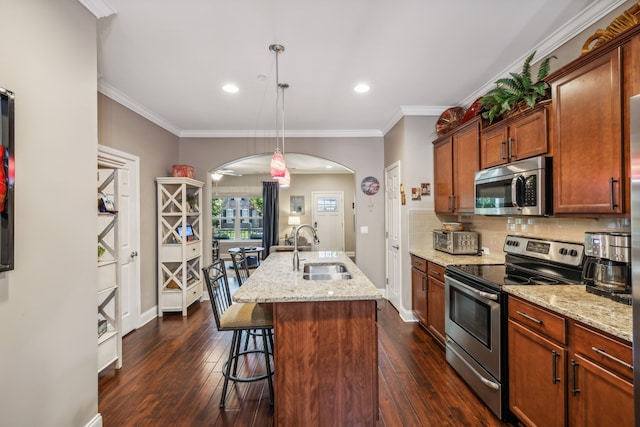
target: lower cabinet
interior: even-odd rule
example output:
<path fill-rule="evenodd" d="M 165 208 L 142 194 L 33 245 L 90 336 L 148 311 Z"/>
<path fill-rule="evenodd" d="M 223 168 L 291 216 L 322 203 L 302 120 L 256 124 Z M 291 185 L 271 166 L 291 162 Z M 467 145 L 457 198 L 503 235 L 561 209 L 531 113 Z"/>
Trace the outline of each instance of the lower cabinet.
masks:
<path fill-rule="evenodd" d="M 419 257 L 411 255 L 412 269 L 412 305 L 413 311 L 421 326 L 426 329 L 444 348 L 445 342 L 445 320 L 444 307 L 445 303 L 444 280 L 445 267 L 444 267 Z"/>
<path fill-rule="evenodd" d="M 427 328 L 427 261 L 419 257 L 413 255 L 411 256 L 412 268 L 412 305 L 413 311 L 419 322 L 423 327 Z"/>
<path fill-rule="evenodd" d="M 428 283 L 427 290 L 427 327 L 429 331 L 444 347 L 445 344 L 445 289 L 444 278 L 445 270 L 442 266 L 428 261 L 427 272 L 427 279 Z"/>
<path fill-rule="evenodd" d="M 569 321 L 556 313 L 522 300 L 509 296 L 508 338 L 509 342 L 509 391 L 510 409 L 524 426 L 601 426 L 606 425 L 633 426 L 633 378 L 631 345 L 603 334 L 576 322 Z"/>

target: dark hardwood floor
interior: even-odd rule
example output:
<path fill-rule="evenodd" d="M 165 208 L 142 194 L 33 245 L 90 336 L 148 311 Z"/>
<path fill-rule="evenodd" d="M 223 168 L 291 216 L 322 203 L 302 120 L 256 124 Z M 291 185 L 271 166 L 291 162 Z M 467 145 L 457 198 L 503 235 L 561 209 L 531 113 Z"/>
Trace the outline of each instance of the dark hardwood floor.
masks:
<path fill-rule="evenodd" d="M 217 332 L 209 301 L 192 304 L 185 318 L 178 314 L 172 314 L 156 319 L 125 337 L 123 341 L 123 367 L 119 371 L 109 367 L 99 377 L 99 409 L 105 427 L 138 426 L 252 426 L 273 426 L 273 408 L 269 406 L 266 382 L 232 385 L 225 409 L 218 408 L 223 378 L 221 372 L 230 340 L 230 333 Z M 404 323 L 394 308 L 385 299 L 379 302 L 378 320 L 379 348 L 379 406 L 380 416 L 376 427 L 408 426 L 510 426 L 496 418 L 478 399 L 446 362 L 443 349 L 417 324 Z M 256 371 L 262 368 L 257 357 L 248 357 L 241 369 Z"/>

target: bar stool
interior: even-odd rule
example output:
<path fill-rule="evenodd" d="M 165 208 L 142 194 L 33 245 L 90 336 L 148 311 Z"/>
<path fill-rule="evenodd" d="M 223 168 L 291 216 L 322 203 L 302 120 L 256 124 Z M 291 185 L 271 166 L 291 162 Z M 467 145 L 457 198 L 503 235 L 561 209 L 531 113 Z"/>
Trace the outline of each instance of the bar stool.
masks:
<path fill-rule="evenodd" d="M 273 347 L 273 317 L 270 309 L 271 305 L 265 305 L 254 303 L 232 303 L 224 262 L 221 258 L 211 265 L 202 269 L 210 299 L 217 328 L 220 331 L 233 331 L 233 335 L 228 358 L 223 367 L 224 382 L 220 404 L 220 408 L 224 408 L 229 381 L 240 382 L 252 382 L 267 379 L 270 393 L 270 404 L 273 405 L 273 371 L 271 367 L 272 353 L 268 350 Z M 237 372 L 238 362 L 241 357 L 253 353 L 263 353 L 265 362 L 265 373 L 251 377 L 240 377 Z M 241 352 L 240 345 L 242 334 L 252 330 L 259 331 L 262 337 L 263 344 L 262 349 L 245 350 Z"/>

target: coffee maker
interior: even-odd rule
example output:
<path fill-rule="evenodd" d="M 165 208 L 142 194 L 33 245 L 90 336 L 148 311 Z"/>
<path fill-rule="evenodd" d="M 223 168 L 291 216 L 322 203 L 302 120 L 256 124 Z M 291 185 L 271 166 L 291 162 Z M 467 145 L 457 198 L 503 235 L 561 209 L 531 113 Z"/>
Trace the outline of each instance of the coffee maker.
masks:
<path fill-rule="evenodd" d="M 613 300 L 630 305 L 632 304 L 631 291 L 631 237 L 629 232 L 585 232 L 585 260 L 582 277 L 587 292 L 607 297 Z"/>

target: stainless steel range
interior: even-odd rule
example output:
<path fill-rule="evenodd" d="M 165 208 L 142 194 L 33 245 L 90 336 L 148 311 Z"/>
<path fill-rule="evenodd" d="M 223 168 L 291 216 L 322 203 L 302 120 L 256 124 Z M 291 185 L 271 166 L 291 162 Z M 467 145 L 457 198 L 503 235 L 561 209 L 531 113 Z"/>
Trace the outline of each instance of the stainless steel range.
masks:
<path fill-rule="evenodd" d="M 451 265 L 446 268 L 445 281 L 445 310 L 446 360 L 500 419 L 506 420 L 510 418 L 508 407 L 507 342 L 507 313 L 506 296 L 501 288 L 505 285 L 577 284 L 582 282 L 582 271 L 585 245 L 579 244 L 508 235 L 504 243 L 505 264 L 495 265 Z"/>

